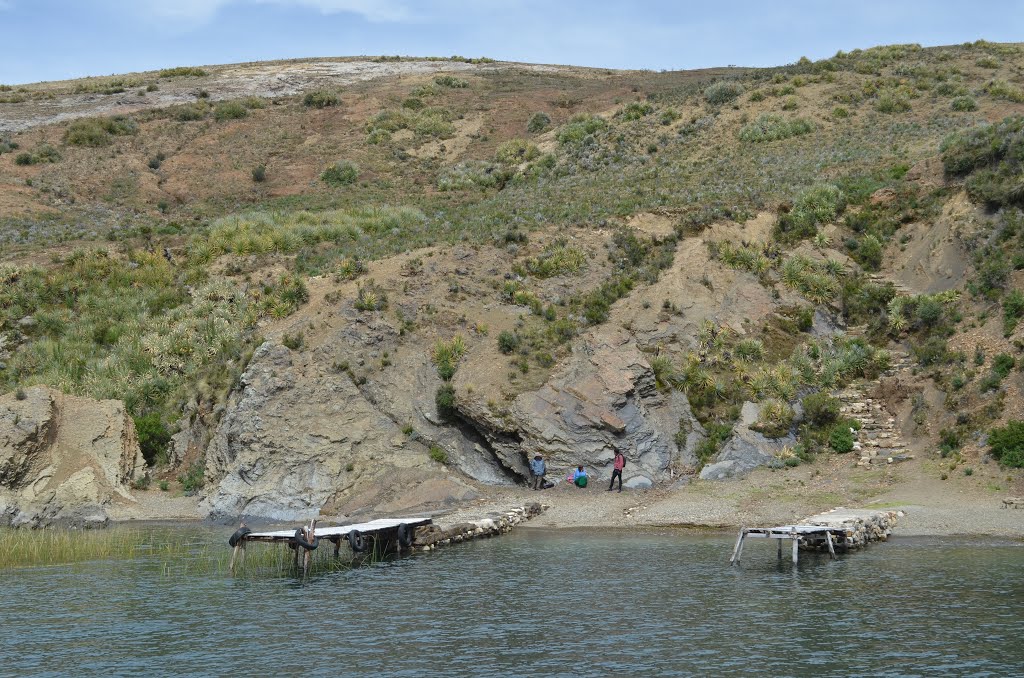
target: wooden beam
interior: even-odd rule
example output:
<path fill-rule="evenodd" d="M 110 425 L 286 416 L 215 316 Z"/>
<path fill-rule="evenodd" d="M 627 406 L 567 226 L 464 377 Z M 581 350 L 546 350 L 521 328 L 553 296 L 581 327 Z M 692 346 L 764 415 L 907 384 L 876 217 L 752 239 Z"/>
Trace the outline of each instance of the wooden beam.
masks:
<path fill-rule="evenodd" d="M 798 553 L 799 539 L 796 533 L 794 531 L 792 538 L 792 560 L 793 564 L 798 564 Z"/>
<path fill-rule="evenodd" d="M 834 560 L 836 559 L 836 554 L 833 546 L 833 542 L 831 532 L 826 533 L 827 544 L 831 559 Z"/>
<path fill-rule="evenodd" d="M 730 559 L 730 565 L 739 563 L 743 540 L 746 533 L 746 529 L 741 529 L 734 547 L 734 550 Z"/>

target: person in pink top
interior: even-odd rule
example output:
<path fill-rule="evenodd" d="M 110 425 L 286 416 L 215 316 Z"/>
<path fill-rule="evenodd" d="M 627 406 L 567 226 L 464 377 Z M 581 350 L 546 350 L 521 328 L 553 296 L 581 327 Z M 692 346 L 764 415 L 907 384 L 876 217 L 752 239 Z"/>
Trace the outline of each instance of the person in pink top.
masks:
<path fill-rule="evenodd" d="M 618 491 L 622 492 L 622 474 L 625 464 L 625 458 L 620 450 L 616 450 L 613 467 L 613 472 L 608 491 L 612 491 L 616 479 L 617 477 L 619 482 Z"/>

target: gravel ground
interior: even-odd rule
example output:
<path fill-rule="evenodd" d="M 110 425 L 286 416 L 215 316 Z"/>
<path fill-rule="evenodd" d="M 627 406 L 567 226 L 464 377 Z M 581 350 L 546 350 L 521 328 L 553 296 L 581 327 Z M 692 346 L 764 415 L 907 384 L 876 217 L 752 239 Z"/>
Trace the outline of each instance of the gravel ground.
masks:
<path fill-rule="evenodd" d="M 1024 509 L 1002 509 L 1002 497 L 1024 495 L 1016 489 L 1019 479 L 1011 483 L 994 468 L 989 478 L 981 468 L 974 476 L 938 480 L 926 464 L 917 462 L 884 472 L 846 471 L 841 462 L 832 468 L 822 464 L 774 473 L 763 469 L 739 481 L 698 481 L 673 488 L 609 492 L 599 480 L 582 490 L 562 481 L 549 490 L 533 491 L 518 487 L 478 486 L 478 498 L 458 507 L 434 513 L 439 523 L 448 524 L 476 518 L 531 502 L 546 504 L 547 510 L 528 524 L 533 528 L 627 528 L 668 526 L 731 530 L 741 526 L 786 524 L 838 506 L 853 508 L 897 508 L 907 512 L 895 531 L 898 536 L 937 535 L 988 535 L 1024 538 Z M 137 492 L 138 504 L 111 507 L 112 520 L 201 520 L 196 497 L 175 496 L 156 490 Z"/>

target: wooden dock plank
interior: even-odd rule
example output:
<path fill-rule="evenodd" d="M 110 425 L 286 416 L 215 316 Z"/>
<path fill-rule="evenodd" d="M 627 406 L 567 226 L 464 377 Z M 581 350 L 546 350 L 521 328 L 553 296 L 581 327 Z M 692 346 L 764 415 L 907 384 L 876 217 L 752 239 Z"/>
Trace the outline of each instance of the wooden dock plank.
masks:
<path fill-rule="evenodd" d="M 374 520 L 369 522 L 342 526 L 326 527 L 316 527 L 316 534 L 320 539 L 342 538 L 354 529 L 364 533 L 371 533 L 385 529 L 397 528 L 400 524 L 404 523 L 411 527 L 417 527 L 423 525 L 431 524 L 431 518 L 388 518 Z M 243 537 L 248 541 L 288 541 L 294 538 L 295 529 L 274 531 L 252 532 Z"/>

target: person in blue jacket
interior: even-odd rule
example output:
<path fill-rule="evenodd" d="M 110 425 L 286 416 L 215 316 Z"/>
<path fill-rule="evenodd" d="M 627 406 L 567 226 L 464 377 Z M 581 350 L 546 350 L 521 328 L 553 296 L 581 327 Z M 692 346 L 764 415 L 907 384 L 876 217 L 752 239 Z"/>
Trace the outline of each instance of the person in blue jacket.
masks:
<path fill-rule="evenodd" d="M 546 472 L 546 466 L 544 461 L 542 455 L 538 454 L 530 462 L 529 466 L 530 468 L 532 489 L 538 490 L 543 488 L 544 476 Z"/>
<path fill-rule="evenodd" d="M 588 481 L 588 477 L 583 465 L 579 465 L 573 476 L 573 481 L 577 488 L 586 488 Z"/>

